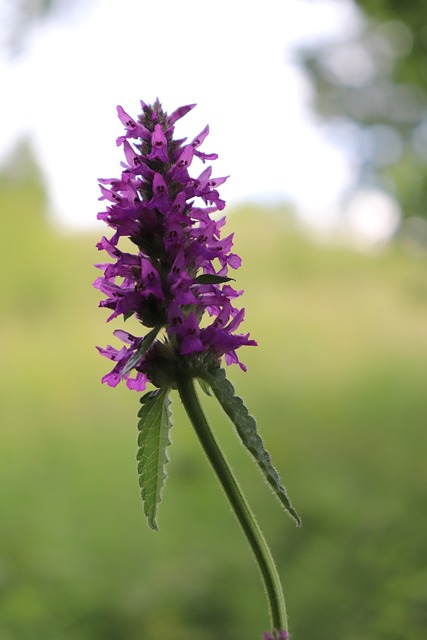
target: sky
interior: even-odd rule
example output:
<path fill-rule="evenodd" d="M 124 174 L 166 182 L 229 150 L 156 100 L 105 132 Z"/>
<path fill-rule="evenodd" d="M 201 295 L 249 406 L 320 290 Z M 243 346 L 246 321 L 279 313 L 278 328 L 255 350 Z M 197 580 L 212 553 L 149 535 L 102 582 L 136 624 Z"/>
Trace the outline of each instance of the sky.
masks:
<path fill-rule="evenodd" d="M 361 21 L 351 0 L 265 0 L 261 3 L 219 0 L 208 5 L 196 0 L 165 0 L 161 3 L 131 0 L 101 0 L 65 19 L 50 21 L 36 29 L 22 56 L 13 61 L 0 60 L 0 74 L 9 99 L 0 101 L 0 162 L 7 156 L 18 138 L 28 134 L 48 191 L 50 218 L 63 227 L 93 227 L 100 207 L 97 179 L 120 176 L 121 150 L 116 148 L 115 139 L 124 132 L 115 108 L 119 104 L 134 117 L 141 111 L 139 101 L 151 102 L 158 96 L 167 112 L 190 102 L 198 106 L 177 124 L 177 136 L 191 139 L 209 123 L 211 132 L 202 149 L 219 154 L 212 175 L 230 177 L 220 190 L 229 205 L 241 202 L 276 202 L 290 200 L 298 210 L 301 219 L 318 228 L 334 226 L 339 218 L 338 200 L 351 183 L 353 172 L 348 159 L 328 141 L 311 107 L 312 90 L 308 80 L 295 63 L 296 47 L 327 38 L 343 38 L 360 28 Z M 375 221 L 368 224 L 375 236 Z"/>

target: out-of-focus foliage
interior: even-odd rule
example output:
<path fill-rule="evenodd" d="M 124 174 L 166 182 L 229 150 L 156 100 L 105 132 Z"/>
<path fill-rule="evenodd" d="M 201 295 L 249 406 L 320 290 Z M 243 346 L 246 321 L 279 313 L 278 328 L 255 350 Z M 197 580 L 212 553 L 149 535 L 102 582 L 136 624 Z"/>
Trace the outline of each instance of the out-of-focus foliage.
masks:
<path fill-rule="evenodd" d="M 157 534 L 147 528 L 138 493 L 136 466 L 138 395 L 125 388 L 112 389 L 99 383 L 107 365 L 93 345 L 111 342 L 112 325 L 103 323 L 108 314 L 97 308 L 99 293 L 91 287 L 99 254 L 94 247 L 101 233 L 66 235 L 50 227 L 42 214 L 44 197 L 38 183 L 11 177 L 0 182 L 2 289 L 0 300 L 0 640 L 228 640 L 261 638 L 268 621 L 263 588 L 249 549 L 175 397 L 168 484 L 164 493 Z M 300 530 L 284 514 L 236 438 L 231 426 L 212 398 L 202 397 L 212 424 L 271 543 L 286 592 L 292 633 L 295 640 L 421 640 L 427 628 L 427 569 L 425 553 L 427 467 L 425 463 L 426 431 L 427 291 L 424 260 L 414 259 L 393 245 L 376 254 L 362 254 L 343 248 L 312 245 L 285 223 L 285 213 L 245 208 L 230 216 L 237 248 L 244 261 L 235 286 L 245 289 L 246 329 L 259 341 L 259 347 L 246 352 L 247 375 L 236 368 L 227 372 L 256 419 L 263 437 L 304 521 Z"/>
<path fill-rule="evenodd" d="M 15 55 L 19 53 L 23 50 L 33 28 L 47 19 L 55 17 L 63 17 L 69 15 L 76 9 L 88 4 L 91 1 L 82 2 L 82 0 L 4 0 L 4 5 L 1 12 L 2 25 L 1 34 L 1 45 L 10 55 Z"/>
<path fill-rule="evenodd" d="M 360 12 L 360 26 L 349 40 L 347 36 L 302 50 L 299 55 L 315 86 L 315 107 L 330 125 L 330 133 L 349 153 L 358 170 L 354 188 L 376 185 L 396 197 L 404 219 L 413 216 L 427 219 L 427 1 L 405 2 L 398 0 L 354 0 Z"/>

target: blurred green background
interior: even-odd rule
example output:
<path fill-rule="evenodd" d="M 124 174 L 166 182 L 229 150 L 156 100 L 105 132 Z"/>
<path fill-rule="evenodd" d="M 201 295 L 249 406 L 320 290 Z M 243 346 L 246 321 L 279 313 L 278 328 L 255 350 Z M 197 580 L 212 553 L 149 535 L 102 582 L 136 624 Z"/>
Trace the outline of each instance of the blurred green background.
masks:
<path fill-rule="evenodd" d="M 147 529 L 137 487 L 135 454 L 138 395 L 124 388 L 110 389 L 99 382 L 109 363 L 98 355 L 93 345 L 110 343 L 113 326 L 105 326 L 106 312 L 97 308 L 99 293 L 93 289 L 96 233 L 64 234 L 50 226 L 43 213 L 44 193 L 37 181 L 28 177 L 0 182 L 2 285 L 1 305 L 0 576 L 0 640 L 228 640 L 260 638 L 269 621 L 261 582 L 248 548 L 175 397 L 169 476 L 160 510 L 158 534 Z M 246 328 L 259 342 L 259 347 L 241 352 L 249 373 L 230 367 L 229 376 L 257 419 L 266 444 L 304 521 L 299 531 L 284 514 L 211 398 L 202 400 L 272 546 L 284 584 L 293 638 L 303 640 L 420 640 L 427 632 L 426 463 L 427 278 L 425 258 L 414 257 L 392 244 L 378 252 L 362 253 L 340 246 L 320 245 L 300 235 L 284 212 L 246 207 L 229 216 L 228 231 L 236 231 L 236 249 L 245 259 L 236 284 L 245 289 Z"/>

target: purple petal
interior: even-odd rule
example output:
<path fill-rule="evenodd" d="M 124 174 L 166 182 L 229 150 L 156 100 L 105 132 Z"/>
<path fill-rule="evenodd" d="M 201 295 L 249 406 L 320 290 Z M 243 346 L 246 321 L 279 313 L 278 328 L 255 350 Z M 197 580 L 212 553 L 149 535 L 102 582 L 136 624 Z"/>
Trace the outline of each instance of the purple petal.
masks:
<path fill-rule="evenodd" d="M 126 384 L 129 389 L 137 391 L 141 391 L 145 390 L 147 382 L 148 381 L 146 375 L 138 371 L 135 378 L 125 376 Z"/>
<path fill-rule="evenodd" d="M 165 135 L 160 124 L 156 124 L 154 131 L 151 137 L 152 148 L 150 154 L 146 157 L 151 160 L 158 159 L 166 163 L 169 161 L 167 149 L 167 140 Z"/>
<path fill-rule="evenodd" d="M 209 133 L 209 125 L 205 125 L 207 126 L 195 137 L 191 143 L 191 145 L 195 148 L 199 147 L 203 142 Z"/>
<path fill-rule="evenodd" d="M 153 196 L 150 202 L 150 207 L 156 207 L 160 213 L 165 214 L 169 207 L 168 187 L 163 177 L 160 173 L 155 173 L 153 179 Z"/>
<path fill-rule="evenodd" d="M 177 120 L 183 117 L 192 109 L 197 105 L 195 104 L 196 103 L 180 107 L 177 109 L 169 116 L 168 121 L 169 125 L 173 125 Z"/>
<path fill-rule="evenodd" d="M 145 140 L 150 140 L 150 133 L 144 126 L 137 122 L 126 113 L 121 106 L 117 106 L 117 111 L 119 119 L 126 128 L 127 132 L 125 136 L 119 137 L 116 142 L 118 147 L 127 137 L 136 138 L 141 138 Z"/>

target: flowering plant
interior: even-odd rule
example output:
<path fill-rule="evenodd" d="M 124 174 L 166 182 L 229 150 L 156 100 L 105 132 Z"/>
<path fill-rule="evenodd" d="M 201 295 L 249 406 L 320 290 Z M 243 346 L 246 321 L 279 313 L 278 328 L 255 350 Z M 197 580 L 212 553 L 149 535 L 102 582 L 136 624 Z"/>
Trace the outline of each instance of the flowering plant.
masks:
<path fill-rule="evenodd" d="M 124 343 L 122 347 L 97 348 L 101 354 L 114 362 L 114 368 L 101 380 L 114 388 L 123 379 L 129 388 L 142 393 L 149 382 L 156 388 L 142 395 L 138 426 L 138 473 L 144 509 L 150 527 L 157 530 L 157 510 L 166 476 L 167 451 L 171 422 L 169 391 L 176 388 L 192 424 L 255 554 L 264 581 L 270 608 L 272 631 L 263 637 L 273 640 L 287 637 L 286 611 L 278 574 L 263 536 L 207 422 L 194 388 L 195 378 L 208 395 L 214 394 L 233 423 L 243 443 L 252 455 L 284 507 L 299 525 L 300 520 L 290 501 L 259 435 L 254 420 L 226 377 L 221 361 L 223 356 L 227 365 L 236 364 L 246 371 L 236 352 L 240 347 L 257 345 L 248 334 L 237 332 L 244 318 L 244 309 L 235 307 L 235 300 L 243 293 L 232 286 L 228 269 L 239 269 L 242 260 L 232 250 L 233 234 L 221 237 L 226 218 L 213 215 L 225 208 L 217 189 L 227 178 L 212 178 L 212 167 L 208 166 L 195 178 L 190 176 L 189 168 L 195 157 L 204 162 L 215 160 L 218 155 L 201 152 L 200 147 L 210 131 L 207 126 L 190 142 L 174 139 L 174 123 L 196 105 L 182 106 L 168 116 L 158 100 L 151 106 L 141 102 L 143 112 L 136 121 L 119 106 L 118 114 L 126 133 L 116 141 L 123 146 L 125 161 L 120 179 L 100 179 L 101 199 L 108 201 L 107 209 L 97 215 L 114 231 L 110 238 L 103 237 L 97 246 L 114 261 L 96 265 L 104 272 L 93 284 L 106 296 L 99 304 L 111 311 L 108 321 L 119 316 L 126 320 L 133 316 L 146 329 L 145 336 L 136 336 L 119 328 L 113 334 Z M 131 241 L 135 251 L 129 253 L 118 246 L 126 239 Z"/>

